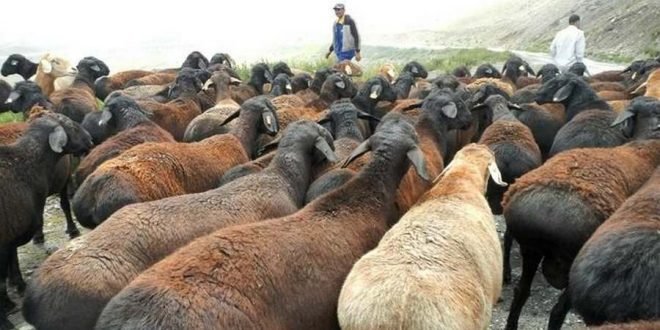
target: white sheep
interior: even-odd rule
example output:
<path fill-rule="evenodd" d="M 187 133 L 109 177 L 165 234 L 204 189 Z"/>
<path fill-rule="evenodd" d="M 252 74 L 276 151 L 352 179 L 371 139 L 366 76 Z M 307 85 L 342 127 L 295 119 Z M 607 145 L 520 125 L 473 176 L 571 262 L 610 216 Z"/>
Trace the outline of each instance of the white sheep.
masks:
<path fill-rule="evenodd" d="M 46 53 L 40 59 L 35 78 L 35 82 L 40 86 L 45 96 L 49 96 L 53 91 L 62 89 L 71 86 L 77 72 L 76 67 L 71 65 L 69 61 L 61 57 Z"/>

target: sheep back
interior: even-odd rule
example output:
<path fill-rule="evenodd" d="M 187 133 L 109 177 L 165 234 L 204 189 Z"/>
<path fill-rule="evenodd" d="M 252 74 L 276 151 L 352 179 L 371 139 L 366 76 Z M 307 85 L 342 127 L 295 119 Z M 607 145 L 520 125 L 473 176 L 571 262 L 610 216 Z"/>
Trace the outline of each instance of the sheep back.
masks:
<path fill-rule="evenodd" d="M 618 146 L 624 143 L 628 140 L 623 134 L 619 127 L 611 127 L 611 123 L 617 118 L 618 114 L 614 111 L 588 110 L 579 113 L 570 121 L 563 126 L 557 133 L 549 152 L 549 157 L 566 150 L 578 148 L 592 148 L 613 147 Z"/>
<path fill-rule="evenodd" d="M 623 322 L 635 320 L 651 320 L 657 318 L 660 307 L 660 293 L 654 289 L 660 287 L 660 270 L 657 266 L 659 260 L 660 242 L 657 237 L 660 229 L 660 169 L 656 169 L 655 173 L 642 188 L 629 198 L 599 227 L 585 244 L 573 263 L 570 275 L 569 290 L 573 307 L 584 319 L 588 325 Z"/>

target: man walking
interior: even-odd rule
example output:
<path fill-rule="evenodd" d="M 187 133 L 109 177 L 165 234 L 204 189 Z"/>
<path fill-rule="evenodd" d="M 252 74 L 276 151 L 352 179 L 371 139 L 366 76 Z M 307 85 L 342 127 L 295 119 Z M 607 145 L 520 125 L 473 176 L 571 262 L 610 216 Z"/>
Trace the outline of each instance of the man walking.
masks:
<path fill-rule="evenodd" d="M 583 62 L 585 49 L 585 39 L 584 32 L 580 28 L 580 17 L 574 14 L 569 17 L 569 26 L 557 33 L 550 47 L 550 53 L 555 63 L 562 73 L 567 71 L 568 68 L 573 64 L 577 62 Z"/>
<path fill-rule="evenodd" d="M 337 63 L 346 60 L 351 60 L 354 56 L 358 62 L 361 60 L 360 47 L 360 40 L 357 28 L 354 20 L 350 16 L 345 14 L 345 6 L 339 2 L 333 7 L 335 14 L 338 18 L 333 27 L 333 41 L 325 57 L 328 58 L 333 51 L 334 51 L 337 57 Z"/>

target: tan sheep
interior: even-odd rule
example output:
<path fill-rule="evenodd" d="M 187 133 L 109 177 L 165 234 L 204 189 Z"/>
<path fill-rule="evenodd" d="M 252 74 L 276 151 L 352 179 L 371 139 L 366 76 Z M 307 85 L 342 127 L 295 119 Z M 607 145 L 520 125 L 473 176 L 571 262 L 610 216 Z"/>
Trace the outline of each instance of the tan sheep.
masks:
<path fill-rule="evenodd" d="M 40 59 L 35 78 L 35 82 L 40 86 L 44 94 L 48 97 L 53 92 L 70 86 L 73 82 L 73 76 L 75 76 L 77 72 L 76 67 L 71 65 L 69 61 L 61 57 L 46 53 Z"/>
<path fill-rule="evenodd" d="M 492 308 L 499 298 L 502 284 L 502 255 L 494 220 L 483 194 L 487 186 L 488 171 L 498 184 L 507 185 L 501 181 L 493 153 L 486 146 L 470 144 L 457 153 L 454 159 L 439 177 L 439 182 L 424 195 L 416 205 L 387 232 L 377 247 L 359 260 L 348 275 L 339 297 L 338 310 L 339 323 L 342 329 L 487 329 L 490 322 Z"/>

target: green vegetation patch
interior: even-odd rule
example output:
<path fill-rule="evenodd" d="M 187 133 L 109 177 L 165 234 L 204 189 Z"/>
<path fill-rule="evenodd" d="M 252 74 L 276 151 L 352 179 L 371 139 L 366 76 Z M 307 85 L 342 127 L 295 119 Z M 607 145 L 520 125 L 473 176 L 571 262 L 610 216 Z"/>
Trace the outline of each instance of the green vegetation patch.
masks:
<path fill-rule="evenodd" d="M 23 121 L 23 115 L 19 113 L 18 114 L 10 112 L 7 112 L 0 114 L 0 123 L 4 123 L 19 122 Z"/>

